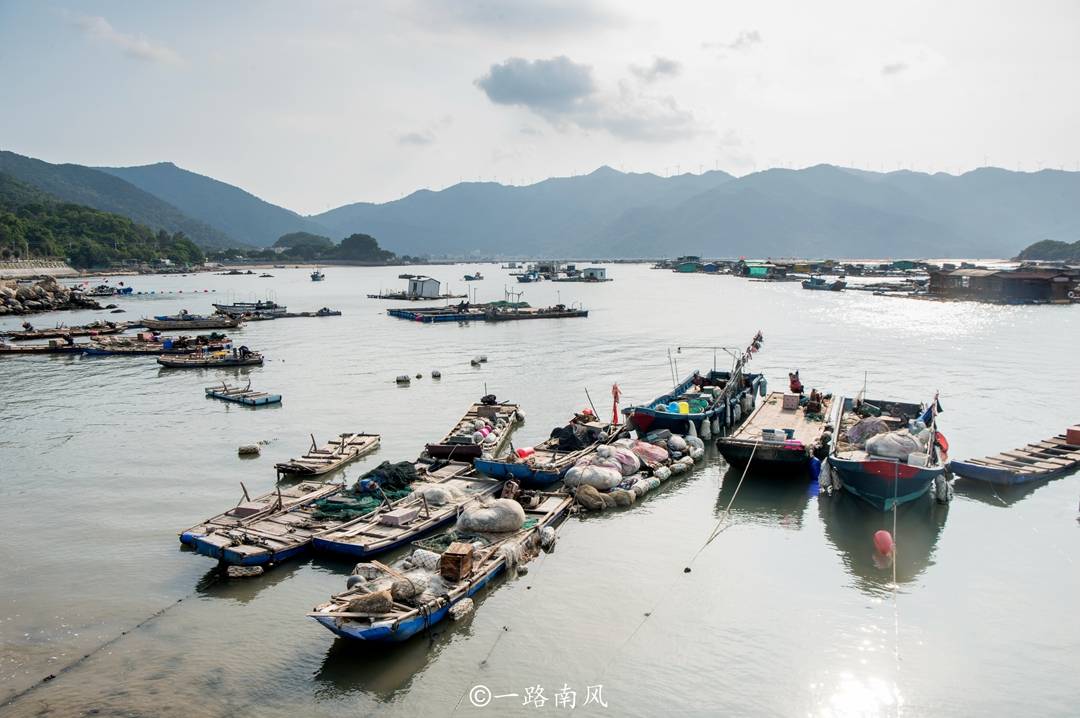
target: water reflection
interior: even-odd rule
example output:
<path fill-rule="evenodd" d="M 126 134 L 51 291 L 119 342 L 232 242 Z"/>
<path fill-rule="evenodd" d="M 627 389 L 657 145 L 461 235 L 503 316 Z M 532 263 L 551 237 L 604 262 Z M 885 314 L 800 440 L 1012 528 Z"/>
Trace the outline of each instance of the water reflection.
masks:
<path fill-rule="evenodd" d="M 831 496 L 821 495 L 818 499 L 819 514 L 823 522 L 827 540 L 838 550 L 846 568 L 855 580 L 856 587 L 867 593 L 877 596 L 890 592 L 893 578 L 893 568 L 890 560 L 877 554 L 873 541 L 874 532 L 883 529 L 893 533 L 896 547 L 894 554 L 897 584 L 913 582 L 931 564 L 934 551 L 948 513 L 948 505 L 939 504 L 928 497 L 901 505 L 897 511 L 895 530 L 893 513 L 877 511 L 844 490 Z"/>
<path fill-rule="evenodd" d="M 196 585 L 196 592 L 200 597 L 226 599 L 242 604 L 246 604 L 252 601 L 265 589 L 283 582 L 294 574 L 300 566 L 304 565 L 305 561 L 291 561 L 284 564 L 272 567 L 263 574 L 256 577 L 236 578 L 229 578 L 226 573 L 227 567 L 223 564 L 215 566 L 200 578 Z M 194 551 L 189 547 L 184 547 L 185 550 Z"/>
<path fill-rule="evenodd" d="M 732 516 L 740 520 L 797 530 L 802 527 L 803 518 L 811 496 L 817 493 L 817 482 L 795 481 L 788 478 L 772 481 L 764 477 L 753 477 L 748 474 L 732 504 Z M 729 467 L 724 476 L 714 509 L 714 515 L 719 516 L 732 500 L 742 476 L 742 468 Z"/>
<path fill-rule="evenodd" d="M 1007 507 L 1022 501 L 1042 487 L 1066 475 L 1032 483 L 1011 486 L 1003 485 L 999 486 L 988 482 L 960 478 L 954 483 L 955 493 L 992 506 Z"/>

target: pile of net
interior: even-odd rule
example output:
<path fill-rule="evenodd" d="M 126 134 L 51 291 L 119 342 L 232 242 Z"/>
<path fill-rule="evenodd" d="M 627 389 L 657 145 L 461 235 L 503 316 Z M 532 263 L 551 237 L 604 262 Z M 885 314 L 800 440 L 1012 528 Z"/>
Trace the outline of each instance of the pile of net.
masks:
<path fill-rule="evenodd" d="M 554 428 L 550 435 L 550 439 L 557 439 L 557 451 L 566 452 L 576 451 L 588 447 L 603 438 L 603 433 L 600 429 L 573 423 L 566 426 Z"/>
<path fill-rule="evenodd" d="M 360 476 L 357 481 L 357 487 L 361 490 L 372 491 L 376 485 L 384 491 L 407 489 L 419 478 L 414 463 L 406 461 L 394 463 L 385 460 L 377 467 Z"/>
<path fill-rule="evenodd" d="M 463 497 L 465 492 L 453 485 L 420 483 L 414 486 L 409 498 L 416 498 L 423 497 L 427 505 L 432 506 L 444 506 L 448 504 L 453 503 Z"/>
<path fill-rule="evenodd" d="M 461 531 L 470 531 L 490 533 L 500 533 L 517 531 L 524 526 L 526 518 L 524 509 L 519 503 L 511 499 L 503 499 L 487 499 L 470 505 L 463 509 L 458 518 L 456 528 Z"/>
<path fill-rule="evenodd" d="M 925 430 L 913 435 L 907 428 L 901 430 L 875 435 L 865 441 L 865 451 L 872 456 L 897 459 L 906 463 L 912 453 L 926 453 L 928 446 L 931 431 Z"/>

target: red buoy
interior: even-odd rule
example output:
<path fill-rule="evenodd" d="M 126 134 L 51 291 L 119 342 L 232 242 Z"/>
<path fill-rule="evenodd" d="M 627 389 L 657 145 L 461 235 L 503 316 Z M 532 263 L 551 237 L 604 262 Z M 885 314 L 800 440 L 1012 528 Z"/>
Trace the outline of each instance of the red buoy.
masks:
<path fill-rule="evenodd" d="M 889 531 L 885 530 L 878 530 L 874 535 L 873 539 L 875 547 L 880 554 L 887 556 L 893 555 L 894 545 L 893 539 Z"/>

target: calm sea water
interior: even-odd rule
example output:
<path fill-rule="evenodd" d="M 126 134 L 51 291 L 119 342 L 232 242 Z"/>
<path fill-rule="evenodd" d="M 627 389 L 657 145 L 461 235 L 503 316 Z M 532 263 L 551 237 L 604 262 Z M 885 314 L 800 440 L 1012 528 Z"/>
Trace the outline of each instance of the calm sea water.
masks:
<path fill-rule="evenodd" d="M 348 646 L 303 614 L 343 586 L 350 565 L 318 559 L 292 561 L 253 581 L 215 581 L 213 561 L 180 549 L 176 532 L 236 503 L 242 481 L 253 492 L 273 487 L 273 464 L 334 433 L 364 430 L 383 434 L 382 450 L 345 472 L 350 479 L 377 461 L 411 459 L 486 391 L 523 405 L 528 419 L 514 440 L 519 447 L 539 440 L 591 397 L 601 414 L 610 410 L 610 386 L 618 381 L 626 401 L 646 401 L 671 386 L 670 348 L 682 375 L 713 363 L 713 346 L 743 347 L 759 328 L 767 339 L 754 364 L 777 388 L 796 367 L 808 386 L 851 394 L 867 383 L 870 396 L 924 400 L 941 390 L 943 428 L 957 456 L 982 455 L 1048 436 L 1079 420 L 1080 307 L 987 307 L 801 290 L 797 284 L 768 284 L 615 265 L 610 284 L 527 284 L 524 299 L 536 305 L 580 301 L 592 311 L 588 319 L 427 327 L 389 318 L 370 292 L 401 287 L 398 268 L 328 268 L 325 283 L 311 283 L 306 270 L 270 270 L 276 277 L 160 276 L 129 278 L 138 290 L 179 293 L 118 300 L 128 317 L 210 309 L 210 301 L 274 297 L 294 311 L 338 307 L 344 317 L 254 323 L 233 336 L 268 356 L 266 366 L 246 371 L 161 372 L 151 358 L 3 357 L 0 366 L 0 702 L 55 673 L 57 677 L 0 710 L 2 714 L 194 716 L 497 715 L 568 711 L 555 705 L 556 692 L 575 691 L 576 711 L 600 715 L 1076 715 L 1080 642 L 1077 499 L 1080 488 L 1075 475 L 1018 493 L 963 488 L 949 507 L 910 504 L 897 516 L 898 576 L 873 561 L 872 533 L 893 521 L 843 497 L 817 497 L 814 486 L 751 476 L 734 498 L 731 526 L 701 550 L 739 480 L 713 451 L 695 473 L 674 479 L 631 509 L 569 519 L 555 551 L 484 594 L 472 619 L 399 646 Z M 203 398 L 204 385 L 249 377 L 256 388 L 283 393 L 284 405 L 255 411 Z M 416 268 L 463 290 L 462 275 L 480 268 L 488 278 L 474 285 L 481 301 L 500 298 L 514 280 L 490 265 Z M 34 317 L 37 326 L 109 316 L 89 312 Z M 481 683 L 498 696 L 485 709 L 472 706 L 467 691 Z M 237 445 L 267 441 L 258 459 L 238 459 Z M 548 702 L 541 708 L 520 705 L 538 685 Z M 584 704 L 589 686 L 602 686 L 603 707 Z M 393 377 L 419 372 L 426 377 L 400 389 Z M 479 353 L 490 359 L 478 369 L 468 363 Z"/>

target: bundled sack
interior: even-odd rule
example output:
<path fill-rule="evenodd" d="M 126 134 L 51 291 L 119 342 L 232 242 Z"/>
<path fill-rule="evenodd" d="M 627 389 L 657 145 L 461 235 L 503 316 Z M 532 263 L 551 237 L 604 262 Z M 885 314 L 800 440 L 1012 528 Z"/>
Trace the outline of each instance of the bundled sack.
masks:
<path fill-rule="evenodd" d="M 390 588 L 375 592 L 362 595 L 352 599 L 347 606 L 347 611 L 353 613 L 381 614 L 390 613 L 393 609 L 393 599 Z"/>
<path fill-rule="evenodd" d="M 619 460 L 609 455 L 605 456 L 597 453 L 582 457 L 576 462 L 576 466 L 580 467 L 593 466 L 605 467 L 617 470 L 621 474 L 623 470 L 622 465 Z"/>
<path fill-rule="evenodd" d="M 667 446 L 670 451 L 685 453 L 688 447 L 685 438 L 677 434 L 671 436 L 667 441 Z"/>
<path fill-rule="evenodd" d="M 668 452 L 664 447 L 642 441 L 633 441 L 630 447 L 631 451 L 642 461 L 648 464 L 661 464 L 669 458 Z"/>
<path fill-rule="evenodd" d="M 911 453 L 924 451 L 924 444 L 906 429 L 900 430 L 873 436 L 866 440 L 865 449 L 869 455 L 895 459 L 906 462 Z"/>
<path fill-rule="evenodd" d="M 587 463 L 588 464 L 579 464 L 569 469 L 563 478 L 563 482 L 567 487 L 574 488 L 585 486 L 590 486 L 602 491 L 610 490 L 618 485 L 624 479 L 620 468 L 610 466 Z"/>
<path fill-rule="evenodd" d="M 521 528 L 525 521 L 525 512 L 522 506 L 512 499 L 494 499 L 469 506 L 464 509 L 458 519 L 457 526 L 461 530 L 499 533 L 515 531 Z"/>
<path fill-rule="evenodd" d="M 888 433 L 890 429 L 888 424 L 883 418 L 871 416 L 861 420 L 847 430 L 845 437 L 846 441 L 858 447 L 864 446 L 868 439 L 881 434 Z"/>
<path fill-rule="evenodd" d="M 638 472 L 641 467 L 640 459 L 631 450 L 621 446 L 609 446 L 605 445 L 597 448 L 597 454 L 600 458 L 605 459 L 612 460 L 618 463 L 621 472 L 623 476 L 629 476 Z"/>
<path fill-rule="evenodd" d="M 432 484 L 420 484 L 415 486 L 413 492 L 408 498 L 415 499 L 422 496 L 428 505 L 433 506 L 443 506 L 454 501 L 461 496 L 461 490 L 451 486 Z"/>
<path fill-rule="evenodd" d="M 594 487 L 585 485 L 578 488 L 575 492 L 575 499 L 578 504 L 591 511 L 602 510 L 605 508 L 605 503 L 600 493 Z"/>

